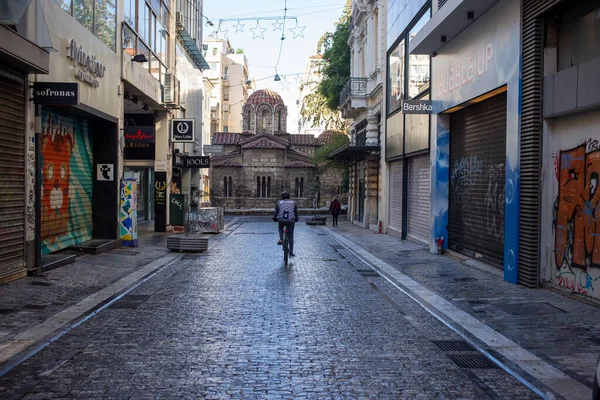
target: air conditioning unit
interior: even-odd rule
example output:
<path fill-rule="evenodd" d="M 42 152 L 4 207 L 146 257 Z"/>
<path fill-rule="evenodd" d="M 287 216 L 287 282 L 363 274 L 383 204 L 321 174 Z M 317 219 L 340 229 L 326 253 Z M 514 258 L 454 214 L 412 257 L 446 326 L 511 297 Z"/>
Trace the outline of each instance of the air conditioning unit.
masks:
<path fill-rule="evenodd" d="M 177 30 L 184 29 L 184 16 L 180 13 L 182 12 L 176 12 L 176 16 L 175 20 L 176 24 L 176 28 Z"/>
<path fill-rule="evenodd" d="M 178 79 L 171 73 L 166 73 L 165 75 L 164 92 L 163 101 L 165 104 L 180 105 L 180 83 Z"/>

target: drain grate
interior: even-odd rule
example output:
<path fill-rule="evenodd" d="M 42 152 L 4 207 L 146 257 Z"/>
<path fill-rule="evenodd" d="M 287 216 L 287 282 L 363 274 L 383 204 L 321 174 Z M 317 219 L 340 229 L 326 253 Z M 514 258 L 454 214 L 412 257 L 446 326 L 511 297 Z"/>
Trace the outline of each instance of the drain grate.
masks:
<path fill-rule="evenodd" d="M 120 299 L 116 302 L 109 307 L 115 309 L 135 309 L 151 296 L 148 295 L 125 295 Z"/>
<path fill-rule="evenodd" d="M 359 272 L 360 275 L 364 277 L 377 277 L 381 276 L 375 271 L 370 269 L 358 269 L 357 272 Z"/>
<path fill-rule="evenodd" d="M 448 357 L 456 364 L 461 368 L 466 369 L 498 369 L 497 365 L 490 360 L 482 354 L 448 354 Z"/>
<path fill-rule="evenodd" d="M 477 278 L 471 277 L 464 277 L 460 278 L 454 278 L 455 281 L 460 282 L 473 282 L 478 280 Z"/>
<path fill-rule="evenodd" d="M 1 308 L 0 309 L 0 315 L 4 315 L 16 312 L 18 311 L 17 309 Z"/>
<path fill-rule="evenodd" d="M 463 340 L 443 340 L 439 341 L 433 341 L 433 343 L 443 351 L 448 352 L 473 352 L 477 351 L 472 345 L 467 342 Z"/>
<path fill-rule="evenodd" d="M 52 284 L 48 282 L 36 281 L 32 281 L 28 283 L 29 285 L 38 286 L 51 286 Z"/>

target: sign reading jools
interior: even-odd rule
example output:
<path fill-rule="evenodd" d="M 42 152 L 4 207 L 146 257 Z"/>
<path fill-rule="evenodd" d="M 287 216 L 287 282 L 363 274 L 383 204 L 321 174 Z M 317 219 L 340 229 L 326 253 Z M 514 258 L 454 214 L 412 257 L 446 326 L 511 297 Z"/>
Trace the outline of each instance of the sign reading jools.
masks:
<path fill-rule="evenodd" d="M 209 168 L 210 166 L 210 158 L 207 156 L 188 156 L 183 159 L 183 166 L 187 168 Z"/>
<path fill-rule="evenodd" d="M 405 114 L 431 114 L 433 109 L 431 100 L 402 100 L 402 112 Z"/>
<path fill-rule="evenodd" d="M 171 141 L 175 143 L 195 143 L 195 119 L 172 119 Z"/>
<path fill-rule="evenodd" d="M 79 98 L 78 83 L 60 83 L 38 82 L 34 82 L 34 103 L 40 105 L 77 105 L 79 102 Z"/>

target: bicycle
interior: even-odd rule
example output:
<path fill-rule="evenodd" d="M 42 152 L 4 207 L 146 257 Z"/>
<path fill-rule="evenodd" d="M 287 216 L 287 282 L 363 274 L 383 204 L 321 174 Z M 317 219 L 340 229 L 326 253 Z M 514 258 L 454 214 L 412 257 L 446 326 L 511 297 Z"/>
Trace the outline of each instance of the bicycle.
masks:
<path fill-rule="evenodd" d="M 283 236 L 282 247 L 284 254 L 284 265 L 288 267 L 289 249 L 288 229 L 286 225 L 283 230 Z"/>

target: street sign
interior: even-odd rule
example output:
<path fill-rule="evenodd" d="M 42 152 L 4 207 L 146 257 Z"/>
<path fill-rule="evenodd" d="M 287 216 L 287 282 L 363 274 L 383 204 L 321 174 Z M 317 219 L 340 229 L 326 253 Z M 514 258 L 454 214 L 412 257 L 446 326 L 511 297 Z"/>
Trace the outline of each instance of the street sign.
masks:
<path fill-rule="evenodd" d="M 204 145 L 203 148 L 203 152 L 206 154 L 222 154 L 224 149 L 223 145 Z"/>
<path fill-rule="evenodd" d="M 210 166 L 210 158 L 207 156 L 188 156 L 183 159 L 183 167 L 190 168 L 209 168 Z"/>
<path fill-rule="evenodd" d="M 431 100 L 402 100 L 402 112 L 405 114 L 431 114 L 433 109 Z"/>
<path fill-rule="evenodd" d="M 171 141 L 175 143 L 195 143 L 195 119 L 172 119 Z"/>
<path fill-rule="evenodd" d="M 35 82 L 33 85 L 34 96 L 33 97 L 34 103 L 38 105 L 79 105 L 79 100 L 78 83 Z"/>

